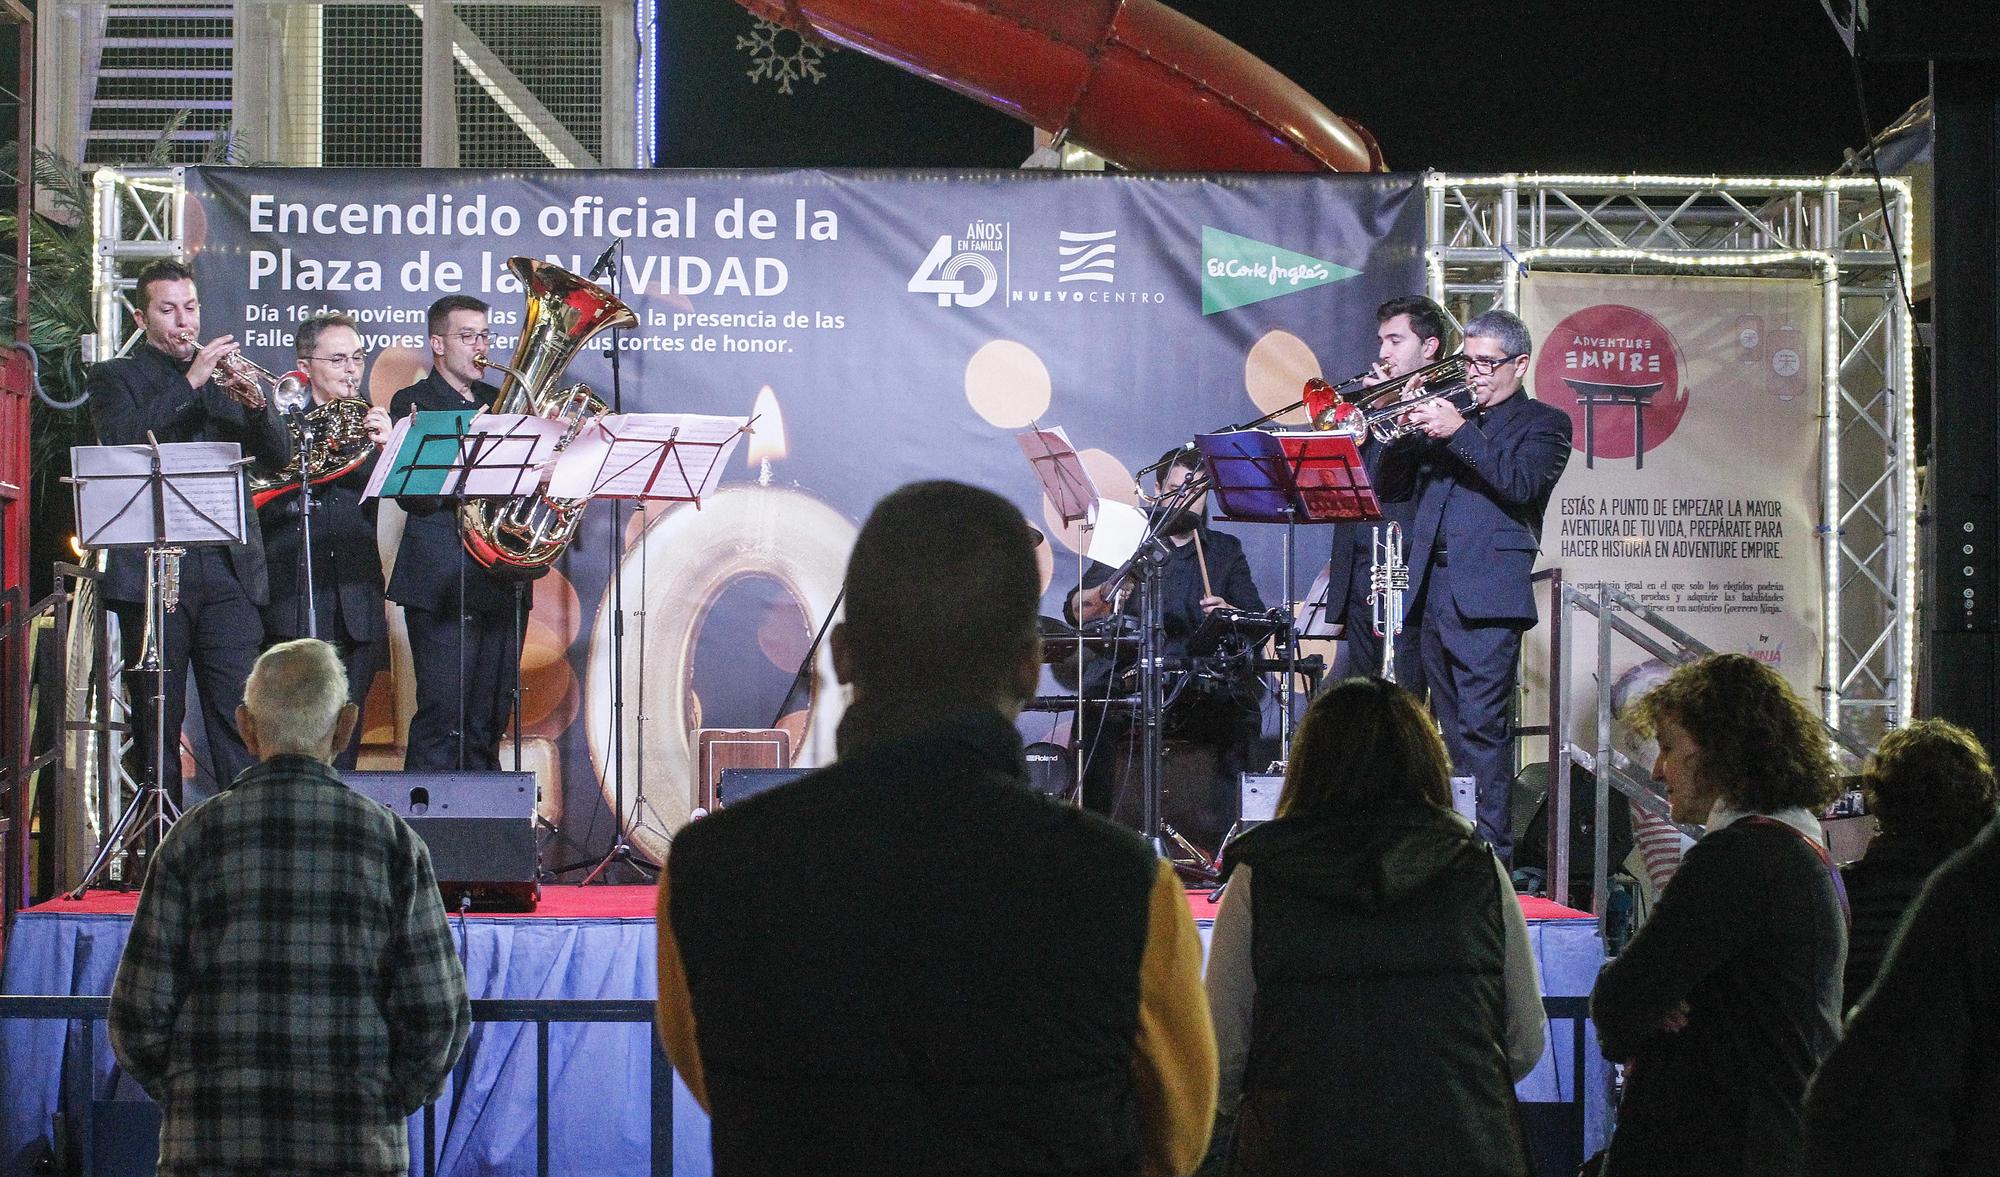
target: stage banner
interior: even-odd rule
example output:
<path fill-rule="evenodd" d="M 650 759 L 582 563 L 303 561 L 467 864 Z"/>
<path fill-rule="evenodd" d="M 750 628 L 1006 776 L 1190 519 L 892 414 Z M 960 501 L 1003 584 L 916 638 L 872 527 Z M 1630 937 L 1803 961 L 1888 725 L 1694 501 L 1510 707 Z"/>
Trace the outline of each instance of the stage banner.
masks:
<path fill-rule="evenodd" d="M 1541 562 L 1573 585 L 1616 584 L 1716 651 L 1746 653 L 1775 667 L 1816 711 L 1819 704 L 1823 576 L 1820 553 L 1821 369 L 1818 286 L 1807 280 L 1530 273 L 1521 286 L 1521 311 L 1536 344 L 1530 379 L 1533 395 L 1570 413 L 1575 445 L 1544 525 Z M 1572 650 L 1570 688 L 1579 704 L 1573 738 L 1595 742 L 1596 631 L 1592 617 L 1578 613 L 1568 637 Z M 1664 675 L 1664 668 L 1633 643 L 1614 636 L 1614 710 Z M 1530 714 L 1544 715 L 1548 627 L 1533 630 L 1527 658 Z M 1614 724 L 1621 748 L 1638 755 L 1640 746 Z"/>
<path fill-rule="evenodd" d="M 657 854 L 693 806 L 696 729 L 790 727 L 808 765 L 828 758 L 842 696 L 829 674 L 796 675 L 835 597 L 857 525 L 883 493 L 917 478 L 953 477 L 1006 494 L 1047 535 L 1045 612 L 1057 614 L 1082 536 L 1050 512 L 1014 433 L 1033 424 L 1063 427 L 1107 497 L 1136 502 L 1131 473 L 1191 437 L 1295 403 L 1306 378 L 1359 373 L 1375 356 L 1373 306 L 1421 288 L 1422 204 L 1416 176 L 1160 176 L 969 172 L 510 172 L 206 168 L 189 170 L 189 232 L 210 335 L 237 334 L 253 359 L 283 371 L 298 320 L 324 308 L 355 315 L 371 357 L 366 394 L 379 405 L 430 367 L 425 308 L 444 294 L 468 294 L 492 303 L 495 358 L 512 356 L 526 299 L 504 264 L 513 254 L 549 259 L 581 274 L 619 240 L 605 284 L 637 312 L 639 327 L 617 334 L 617 371 L 595 343 L 572 361 L 563 382 L 584 381 L 617 410 L 757 417 L 720 489 L 699 507 L 595 503 L 557 570 L 536 584 L 525 665 L 528 766 L 547 770 L 544 803 L 572 847 L 610 839 L 605 797 L 621 791 L 641 849 Z M 365 759 L 394 767 L 410 705 L 408 649 L 398 630 L 394 674 L 378 682 L 367 719 Z M 1281 602 L 1281 528 L 1240 527 L 1265 601 Z M 1323 529 L 1300 531 L 1296 597 L 1326 557 Z M 396 511 L 384 506 L 383 551 L 393 557 Z"/>

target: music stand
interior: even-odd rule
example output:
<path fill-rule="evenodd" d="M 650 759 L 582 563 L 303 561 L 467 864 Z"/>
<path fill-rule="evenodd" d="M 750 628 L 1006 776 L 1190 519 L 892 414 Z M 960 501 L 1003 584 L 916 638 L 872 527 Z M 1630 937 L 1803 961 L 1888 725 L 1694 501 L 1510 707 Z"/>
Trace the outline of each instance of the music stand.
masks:
<path fill-rule="evenodd" d="M 749 418 L 690 414 L 610 414 L 588 422 L 562 452 L 550 478 L 548 492 L 552 497 L 699 503 L 717 485 L 733 450 L 750 426 Z M 626 833 L 621 665 L 613 665 L 614 719 L 610 744 L 614 789 L 615 842 L 579 884 L 588 885 L 604 876 L 612 862 L 623 862 L 645 872 L 659 868 L 635 854 Z M 644 803 L 644 755 L 640 755 L 631 811 L 637 816 Z M 645 713 L 642 677 L 639 741 L 643 754 Z M 646 660 L 643 622 L 639 647 L 641 674 Z M 622 568 L 613 573 L 622 580 Z"/>
<path fill-rule="evenodd" d="M 154 720 L 149 779 L 105 836 L 70 899 L 80 899 L 133 837 L 151 831 L 154 850 L 181 813 L 180 807 L 164 788 L 168 736 L 165 723 L 168 668 L 165 652 L 164 616 L 178 604 L 179 559 L 189 548 L 242 544 L 247 526 L 242 468 L 248 462 L 235 442 L 158 443 L 149 430 L 147 445 L 73 447 L 71 451 L 80 544 L 93 548 L 145 548 L 147 559 L 147 598 L 139 671 L 154 674 Z"/>
<path fill-rule="evenodd" d="M 1202 454 L 1208 481 L 1225 521 L 1284 524 L 1283 571 L 1286 619 L 1289 624 L 1294 614 L 1292 572 L 1298 523 L 1369 522 L 1382 518 L 1381 506 L 1354 438 L 1339 431 L 1271 431 L 1247 430 L 1197 436 L 1195 441 Z M 1296 673 L 1298 646 L 1296 627 L 1288 625 L 1285 640 L 1285 678 L 1281 695 L 1279 742 L 1281 757 L 1288 760 L 1292 713 L 1292 684 Z"/>
<path fill-rule="evenodd" d="M 463 547 L 463 505 L 472 499 L 513 499 L 537 493 L 544 473 L 568 428 L 564 421 L 527 414 L 495 414 L 470 408 L 415 412 L 398 422 L 360 499 L 451 498 L 454 521 Z M 464 763 L 466 687 L 465 678 L 465 561 L 460 558 L 457 614 L 459 707 L 455 737 L 460 768 Z M 518 665 L 514 666 L 516 726 L 518 727 Z M 517 599 L 514 615 L 518 639 L 521 612 Z"/>
<path fill-rule="evenodd" d="M 1076 595 L 1080 603 L 1086 566 L 1086 552 L 1094 535 L 1097 516 L 1103 502 L 1093 480 L 1061 426 L 1044 428 L 1037 424 L 1014 435 L 1047 499 L 1064 527 L 1081 522 L 1083 542 L 1076 549 Z M 1081 754 L 1073 758 L 1076 773 L 1072 786 L 1080 799 L 1089 751 L 1082 749 L 1084 693 L 1082 675 L 1083 643 L 1078 640 L 1070 656 L 1075 659 L 1076 695 L 1073 713 L 1073 731 Z M 1074 620 L 1080 626 L 1081 616 Z"/>

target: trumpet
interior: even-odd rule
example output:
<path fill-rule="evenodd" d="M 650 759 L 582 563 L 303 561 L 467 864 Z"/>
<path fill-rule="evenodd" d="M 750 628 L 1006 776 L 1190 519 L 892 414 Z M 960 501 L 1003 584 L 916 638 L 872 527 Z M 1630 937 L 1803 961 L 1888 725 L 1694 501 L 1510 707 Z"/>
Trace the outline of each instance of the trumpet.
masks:
<path fill-rule="evenodd" d="M 282 398 L 305 392 L 305 384 L 296 373 L 275 374 L 238 351 L 222 358 L 217 364 L 232 378 L 218 382 L 228 395 L 246 408 L 254 410 L 263 409 L 270 402 L 262 388 L 269 386 L 272 395 Z M 179 334 L 180 340 L 199 349 L 200 345 L 191 330 Z"/>

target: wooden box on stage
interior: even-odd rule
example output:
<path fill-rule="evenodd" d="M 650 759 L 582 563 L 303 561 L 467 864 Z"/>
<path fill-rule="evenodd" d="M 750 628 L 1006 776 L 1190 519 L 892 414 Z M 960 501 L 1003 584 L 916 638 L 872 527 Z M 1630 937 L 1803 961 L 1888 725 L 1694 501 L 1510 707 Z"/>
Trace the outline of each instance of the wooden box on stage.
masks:
<path fill-rule="evenodd" d="M 783 769 L 791 767 L 791 735 L 781 728 L 762 729 L 700 729 L 697 734 L 697 806 L 707 812 L 718 808 L 718 784 L 725 769 Z"/>

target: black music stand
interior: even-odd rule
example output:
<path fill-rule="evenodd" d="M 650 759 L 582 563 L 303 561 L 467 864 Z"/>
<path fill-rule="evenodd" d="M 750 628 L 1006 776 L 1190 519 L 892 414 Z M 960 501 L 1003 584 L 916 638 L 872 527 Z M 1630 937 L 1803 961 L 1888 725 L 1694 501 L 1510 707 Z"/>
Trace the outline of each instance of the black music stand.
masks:
<path fill-rule="evenodd" d="M 168 740 L 165 719 L 168 670 L 164 634 L 165 614 L 174 610 L 178 599 L 179 560 L 189 548 L 242 544 L 249 524 L 245 510 L 242 467 L 248 462 L 235 442 L 158 443 L 150 431 L 147 445 L 73 447 L 71 451 L 80 544 L 92 548 L 145 548 L 147 559 L 147 600 L 139 670 L 154 675 L 153 747 L 149 758 L 149 779 L 105 836 L 83 877 L 68 896 L 78 900 L 105 872 L 130 839 L 150 832 L 154 851 L 182 811 L 164 787 Z M 178 748 L 178 731 L 171 742 Z"/>
<path fill-rule="evenodd" d="M 1327 431 L 1243 431 L 1196 436 L 1195 443 L 1202 453 L 1207 480 L 1225 521 L 1285 524 L 1283 569 L 1285 601 L 1285 679 L 1281 693 L 1279 744 L 1281 757 L 1288 760 L 1292 720 L 1292 683 L 1296 673 L 1298 646 L 1296 627 L 1289 624 L 1294 614 L 1293 575 L 1296 528 L 1299 523 L 1369 522 L 1382 518 L 1381 507 L 1355 440 L 1344 433 Z"/>
<path fill-rule="evenodd" d="M 732 450 L 751 425 L 748 418 L 659 413 L 606 415 L 591 422 L 566 446 L 549 480 L 549 495 L 562 498 L 657 501 L 699 504 L 718 482 Z M 614 843 L 578 885 L 588 885 L 603 877 L 613 862 L 622 862 L 645 873 L 659 868 L 636 853 L 628 839 L 624 790 L 624 727 L 621 702 L 614 710 L 610 755 L 614 787 Z M 631 811 L 637 816 L 644 803 L 644 755 L 640 755 Z M 642 677 L 638 738 L 643 754 L 645 714 Z M 614 660 L 611 676 L 614 685 L 621 681 L 624 668 Z M 639 657 L 642 676 L 645 662 L 643 614 Z M 613 576 L 622 582 L 622 569 L 614 569 Z"/>
<path fill-rule="evenodd" d="M 449 498 L 463 547 L 463 506 L 473 499 L 513 499 L 539 492 L 543 469 L 550 464 L 566 425 L 560 421 L 528 414 L 495 414 L 469 409 L 414 412 L 397 424 L 362 498 Z M 463 768 L 465 732 L 465 564 L 459 562 L 458 641 L 459 716 L 455 732 L 459 766 Z M 516 663 L 514 700 L 517 768 L 520 698 Z M 518 649 L 521 607 L 514 610 Z"/>

